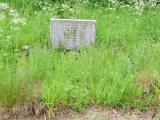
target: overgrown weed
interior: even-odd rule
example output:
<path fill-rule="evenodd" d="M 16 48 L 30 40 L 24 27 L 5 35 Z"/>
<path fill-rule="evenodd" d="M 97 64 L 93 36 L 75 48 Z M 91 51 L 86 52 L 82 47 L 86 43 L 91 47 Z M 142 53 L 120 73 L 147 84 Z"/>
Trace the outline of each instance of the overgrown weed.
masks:
<path fill-rule="evenodd" d="M 50 2 L 49 0 L 40 4 L 31 2 L 27 5 L 21 1 L 11 1 L 0 8 L 0 36 L 0 106 L 12 106 L 18 103 L 22 103 L 30 97 L 33 98 L 38 95 L 47 106 L 54 107 L 62 106 L 65 107 L 71 107 L 80 111 L 84 106 L 92 104 L 98 104 L 107 106 L 135 108 L 136 107 L 144 109 L 150 106 L 155 99 L 157 104 L 159 104 L 160 93 L 159 78 L 159 72 L 160 64 L 159 60 L 160 52 L 159 42 L 160 38 L 160 24 L 158 24 L 160 17 L 159 8 L 148 6 L 142 3 L 138 9 L 136 6 L 128 6 L 127 2 L 119 6 L 119 3 L 111 3 L 108 7 L 104 4 L 93 1 L 82 1 L 85 3 L 75 2 L 64 2 L 61 4 L 58 2 Z M 53 50 L 52 51 L 49 45 L 49 33 L 50 18 L 54 16 L 56 18 L 70 18 L 93 19 L 97 19 L 97 38 L 95 46 L 88 48 L 82 48 L 80 52 L 72 51 L 66 53 Z M 21 49 L 24 44 L 29 44 L 31 47 L 29 58 L 25 58 L 22 53 Z M 149 94 L 144 94 L 146 82 L 149 92 Z M 147 84 L 151 82 L 152 86 L 151 88 Z M 138 85 L 136 84 L 136 80 L 140 80 Z"/>

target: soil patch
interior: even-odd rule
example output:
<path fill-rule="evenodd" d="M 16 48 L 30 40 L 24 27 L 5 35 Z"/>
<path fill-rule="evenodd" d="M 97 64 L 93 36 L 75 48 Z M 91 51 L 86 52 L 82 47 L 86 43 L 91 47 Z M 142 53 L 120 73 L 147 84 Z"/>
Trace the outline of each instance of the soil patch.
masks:
<path fill-rule="evenodd" d="M 104 108 L 92 106 L 87 108 L 82 112 L 80 113 L 70 109 L 62 110 L 51 113 L 49 109 L 45 109 L 47 110 L 40 113 L 42 114 L 36 114 L 35 111 L 29 111 L 28 108 L 24 107 L 20 107 L 19 109 L 13 110 L 0 109 L 0 120 L 160 120 L 160 112 L 159 112 L 154 108 L 150 109 L 147 111 L 146 112 L 142 112 L 137 109 L 135 109 L 131 111 L 127 111 L 127 112 L 121 109 L 111 108 Z M 30 113 L 33 112 L 35 113 Z"/>

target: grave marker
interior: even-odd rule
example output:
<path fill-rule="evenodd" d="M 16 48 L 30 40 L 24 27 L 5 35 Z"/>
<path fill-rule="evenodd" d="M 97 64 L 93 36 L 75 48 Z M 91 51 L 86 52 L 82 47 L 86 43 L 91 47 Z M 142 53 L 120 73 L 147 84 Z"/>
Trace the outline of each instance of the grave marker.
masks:
<path fill-rule="evenodd" d="M 64 47 L 66 49 L 78 49 L 82 46 L 89 46 L 95 43 L 96 35 L 96 21 L 94 20 L 81 20 L 63 19 L 51 19 L 51 44 L 54 48 L 54 46 L 60 47 Z"/>

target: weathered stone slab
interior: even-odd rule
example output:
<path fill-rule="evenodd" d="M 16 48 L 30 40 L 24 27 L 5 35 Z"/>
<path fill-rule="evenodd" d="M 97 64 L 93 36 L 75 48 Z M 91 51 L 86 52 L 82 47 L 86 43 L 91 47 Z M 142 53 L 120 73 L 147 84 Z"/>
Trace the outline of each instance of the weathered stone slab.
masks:
<path fill-rule="evenodd" d="M 96 21 L 94 20 L 81 20 L 63 19 L 51 19 L 51 44 L 54 48 L 54 46 L 60 47 L 64 47 L 66 49 L 78 49 L 82 46 L 89 46 L 95 43 L 96 37 Z"/>

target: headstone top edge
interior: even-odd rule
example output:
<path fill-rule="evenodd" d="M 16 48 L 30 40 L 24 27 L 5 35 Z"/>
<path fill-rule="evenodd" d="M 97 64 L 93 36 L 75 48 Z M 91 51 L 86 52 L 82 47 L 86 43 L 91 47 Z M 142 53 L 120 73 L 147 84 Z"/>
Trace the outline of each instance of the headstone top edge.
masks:
<path fill-rule="evenodd" d="M 59 19 L 51 18 L 51 21 L 57 21 L 70 22 L 89 22 L 96 23 L 96 20 L 92 20 L 84 19 Z"/>

